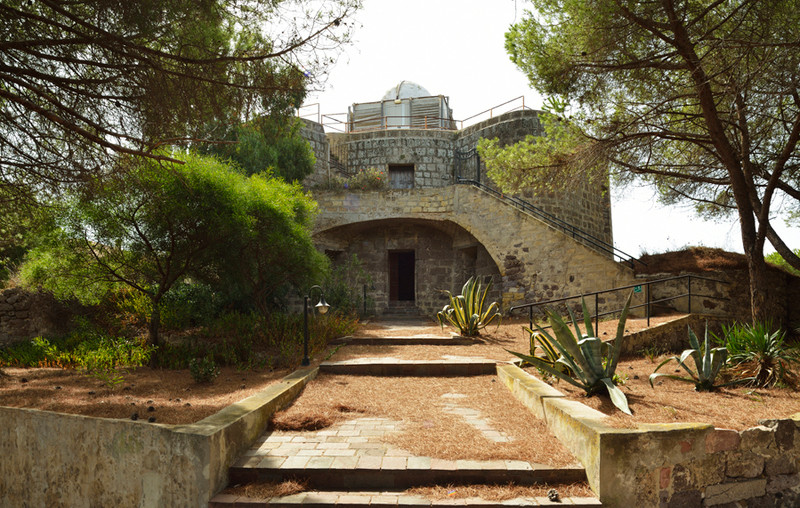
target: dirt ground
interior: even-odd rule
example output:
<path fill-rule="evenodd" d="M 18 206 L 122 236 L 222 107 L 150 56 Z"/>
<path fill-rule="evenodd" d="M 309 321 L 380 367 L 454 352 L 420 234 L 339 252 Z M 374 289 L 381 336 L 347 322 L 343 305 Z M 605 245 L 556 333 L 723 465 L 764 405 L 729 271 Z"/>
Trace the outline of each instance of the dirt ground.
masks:
<path fill-rule="evenodd" d="M 101 382 L 78 371 L 55 369 L 21 369 L 5 367 L 6 376 L 0 376 L 0 406 L 23 407 L 102 417 L 127 419 L 134 417 L 145 420 L 152 418 L 159 423 L 189 423 L 197 421 L 260 390 L 283 377 L 288 371 L 258 372 L 226 368 L 213 383 L 205 385 L 195 383 L 187 371 L 173 371 L 139 368 L 124 374 L 124 383 L 111 390 Z M 628 377 L 624 388 L 636 417 L 630 418 L 620 413 L 603 397 L 587 398 L 564 382 L 557 383 L 556 388 L 592 407 L 608 412 L 617 426 L 629 426 L 637 422 L 703 421 L 724 428 L 744 428 L 757 425 L 759 419 L 785 417 L 800 411 L 800 401 L 794 391 L 782 389 L 759 390 L 731 388 L 710 394 L 695 393 L 692 385 L 665 380 L 653 390 L 646 380 L 657 364 L 647 359 L 623 360 L 618 372 Z M 360 356 L 390 356 L 407 359 L 438 359 L 447 355 L 469 356 L 506 360 L 513 358 L 506 350 L 526 352 L 529 346 L 527 336 L 522 331 L 527 319 L 504 319 L 499 327 L 492 326 L 485 330 L 474 346 L 351 346 L 330 348 L 334 361 Z M 379 322 L 369 321 L 364 324 L 358 335 L 403 335 L 409 331 L 396 328 L 388 328 Z M 431 319 L 428 327 L 414 329 L 415 334 L 450 335 L 451 329 L 442 329 Z M 600 336 L 612 336 L 615 332 L 616 320 L 600 323 Z M 630 319 L 625 329 L 632 333 L 646 326 L 645 319 Z M 650 320 L 653 325 L 670 318 L 661 317 Z M 325 358 L 326 354 L 313 360 L 314 365 Z"/>
<path fill-rule="evenodd" d="M 387 442 L 416 456 L 427 456 L 450 460 L 522 460 L 555 466 L 575 465 L 575 459 L 549 432 L 543 422 L 526 409 L 495 376 L 450 377 L 440 378 L 350 376 L 320 374 L 304 391 L 294 404 L 274 417 L 274 424 L 284 429 L 294 429 L 293 423 L 298 421 L 300 430 L 309 421 L 331 424 L 359 416 L 379 417 L 403 422 L 403 431 L 386 439 Z M 485 422 L 493 433 L 498 432 L 508 441 L 502 442 L 495 441 L 456 411 L 459 407 L 479 412 L 479 419 Z"/>
<path fill-rule="evenodd" d="M 420 497 L 435 500 L 479 498 L 484 501 L 503 501 L 518 498 L 545 497 L 553 487 L 547 484 L 543 484 L 532 486 L 511 485 L 449 485 L 411 488 L 404 491 L 406 495 Z M 250 497 L 256 499 L 269 499 L 273 497 L 288 496 L 308 490 L 304 483 L 294 480 L 279 483 L 261 482 L 234 486 L 226 489 L 226 494 Z M 576 484 L 558 485 L 556 489 L 561 497 L 595 497 L 594 493 L 585 482 Z"/>
<path fill-rule="evenodd" d="M 660 356 L 651 361 L 646 358 L 622 358 L 616 372 L 625 378 L 625 383 L 621 388 L 627 398 L 634 417 L 626 415 L 615 408 L 606 397 L 586 397 L 583 391 L 563 381 L 553 384 L 556 388 L 575 400 L 600 411 L 611 417 L 608 423 L 617 427 L 630 428 L 639 423 L 665 423 L 688 422 L 709 423 L 719 428 L 742 430 L 758 425 L 760 420 L 786 418 L 800 411 L 800 393 L 790 388 L 779 388 L 761 389 L 742 387 L 721 388 L 714 392 L 696 392 L 693 384 L 662 378 L 656 380 L 652 389 L 648 380 L 654 369 L 669 356 Z M 677 363 L 671 362 L 658 371 L 687 377 L 686 372 L 678 369 Z M 527 369 L 532 374 L 538 376 L 534 369 Z"/>
<path fill-rule="evenodd" d="M 124 375 L 124 382 L 111 390 L 104 383 L 77 370 L 50 368 L 29 369 L 4 367 L 5 376 L 0 376 L 0 405 L 9 407 L 32 408 L 58 412 L 108 418 L 127 419 L 138 419 L 168 424 L 194 423 L 275 383 L 289 372 L 285 370 L 268 372 L 241 371 L 231 368 L 222 368 L 220 374 L 212 384 L 198 384 L 193 380 L 188 370 L 177 371 L 153 369 L 145 367 L 130 370 Z"/>

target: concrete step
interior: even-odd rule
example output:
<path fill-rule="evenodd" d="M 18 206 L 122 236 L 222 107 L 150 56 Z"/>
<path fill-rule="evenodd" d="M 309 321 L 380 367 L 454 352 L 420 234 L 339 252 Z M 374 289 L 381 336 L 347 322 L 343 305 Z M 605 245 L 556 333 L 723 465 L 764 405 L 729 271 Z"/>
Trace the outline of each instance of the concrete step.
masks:
<path fill-rule="evenodd" d="M 317 490 L 374 490 L 403 489 L 420 486 L 459 484 L 506 484 L 529 485 L 546 484 L 550 485 L 567 484 L 586 481 L 585 470 L 580 467 L 557 468 L 523 461 L 501 460 L 490 461 L 433 459 L 428 457 L 385 457 L 364 456 L 360 457 L 249 457 L 229 469 L 230 485 L 258 482 L 278 482 L 290 479 L 302 479 L 311 488 Z"/>
<path fill-rule="evenodd" d="M 406 360 L 394 358 L 360 358 L 351 360 L 322 362 L 319 367 L 320 372 L 333 374 L 383 376 L 403 376 L 424 377 L 429 376 L 440 377 L 490 375 L 495 374 L 498 361 L 482 358 L 468 358 L 463 357 L 456 359 L 430 360 Z"/>
<path fill-rule="evenodd" d="M 265 499 L 241 497 L 228 494 L 218 494 L 209 503 L 209 508 L 239 508 L 244 507 L 257 508 L 261 507 L 280 508 L 327 508 L 334 507 L 339 508 L 352 507 L 361 508 L 374 507 L 383 508 L 408 506 L 422 508 L 427 507 L 478 506 L 484 508 L 498 508 L 520 506 L 568 506 L 572 508 L 597 508 L 603 506 L 597 498 L 589 497 L 564 497 L 558 502 L 552 502 L 546 497 L 517 498 L 503 501 L 492 501 L 475 498 L 460 499 L 456 498 L 438 499 L 433 500 L 423 497 L 410 495 L 395 491 L 330 491 L 324 492 L 310 491 L 288 496 Z"/>
<path fill-rule="evenodd" d="M 459 336 L 453 336 L 447 337 L 427 335 L 421 335 L 419 336 L 389 337 L 361 337 L 347 336 L 334 339 L 329 343 L 334 344 L 363 345 L 440 345 L 444 346 L 453 345 L 471 345 L 479 342 L 470 338 Z"/>

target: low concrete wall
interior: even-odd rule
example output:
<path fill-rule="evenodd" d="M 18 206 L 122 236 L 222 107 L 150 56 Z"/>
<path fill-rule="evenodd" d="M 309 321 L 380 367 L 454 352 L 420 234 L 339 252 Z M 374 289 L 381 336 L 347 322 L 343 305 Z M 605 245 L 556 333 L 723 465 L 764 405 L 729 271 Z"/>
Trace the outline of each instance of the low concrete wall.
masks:
<path fill-rule="evenodd" d="M 800 476 L 797 471 L 800 458 L 800 412 L 787 419 L 761 421 L 759 426 L 741 431 L 718 429 L 708 424 L 646 424 L 634 429 L 618 429 L 605 424 L 606 416 L 575 401 L 568 400 L 555 389 L 512 365 L 498 366 L 498 375 L 510 390 L 538 416 L 546 422 L 550 430 L 584 465 L 589 483 L 604 505 L 610 507 L 675 507 L 724 505 L 741 502 L 741 506 L 800 506 Z"/>
<path fill-rule="evenodd" d="M 80 416 L 28 409 L 0 407 L 0 506 L 35 506 L 206 507 L 210 498 L 227 485 L 228 468 L 263 432 L 271 415 L 289 403 L 318 372 L 316 368 L 296 371 L 263 391 L 228 407 L 198 423 L 187 425 L 167 425 Z"/>

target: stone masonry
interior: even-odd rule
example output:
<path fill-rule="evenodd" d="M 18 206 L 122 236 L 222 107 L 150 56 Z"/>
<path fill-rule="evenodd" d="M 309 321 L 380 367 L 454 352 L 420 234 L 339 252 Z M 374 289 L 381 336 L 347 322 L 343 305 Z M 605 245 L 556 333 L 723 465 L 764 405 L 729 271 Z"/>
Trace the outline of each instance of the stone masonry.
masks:
<path fill-rule="evenodd" d="M 21 288 L 15 287 L 0 292 L 0 345 L 30 339 L 42 335 L 63 332 L 71 314 L 70 309 L 55 300 L 51 295 L 43 293 L 30 292 Z"/>
<path fill-rule="evenodd" d="M 316 245 L 335 258 L 357 255 L 376 283 L 372 296 L 379 314 L 392 306 L 390 251 L 414 251 L 414 305 L 425 314 L 438 311 L 447 301 L 441 289 L 457 293 L 470 275 L 492 277 L 496 292 L 490 297 L 499 301 L 504 309 L 519 303 L 557 298 L 633 283 L 632 271 L 616 263 L 607 253 L 602 253 L 558 231 L 532 215 L 518 211 L 504 201 L 471 186 L 456 184 L 456 153 L 468 153 L 482 137 L 499 139 L 501 143 L 511 143 L 532 135 L 543 135 L 536 110 L 519 110 L 501 115 L 459 131 L 410 129 L 397 129 L 328 134 L 324 139 L 321 126 L 307 121 L 303 131 L 317 156 L 317 168 L 305 183 L 319 204 L 320 213 L 314 232 Z M 543 211 L 582 230 L 601 242 L 613 243 L 609 197 L 606 185 L 591 186 L 586 182 L 575 182 L 570 192 L 558 195 L 536 195 L 526 191 L 519 196 Z M 371 167 L 387 172 L 394 165 L 413 166 L 413 188 L 381 191 L 325 191 L 319 186 L 344 167 L 347 175 Z M 485 166 L 474 158 L 461 168 L 461 176 L 496 188 L 486 174 Z M 603 308 L 614 306 L 617 302 L 600 302 Z"/>
<path fill-rule="evenodd" d="M 439 310 L 445 301 L 436 289 L 460 290 L 466 262 L 457 262 L 457 252 L 467 257 L 466 251 L 474 247 L 476 251 L 474 269 L 477 275 L 493 275 L 503 309 L 527 301 L 547 300 L 632 283 L 632 271 L 525 214 L 502 203 L 491 195 L 469 186 L 450 186 L 442 189 L 421 189 L 348 193 L 318 192 L 314 194 L 322 211 L 315 228 L 315 238 L 322 249 L 345 249 L 364 257 L 368 270 L 379 271 L 385 262 L 384 253 L 387 249 L 429 246 L 434 265 L 416 274 L 417 294 L 432 294 L 418 298 L 418 307 L 428 311 Z M 379 274 L 375 278 L 375 298 L 378 307 L 388 304 L 387 277 Z M 619 302 L 607 302 L 611 306 L 619 306 Z"/>

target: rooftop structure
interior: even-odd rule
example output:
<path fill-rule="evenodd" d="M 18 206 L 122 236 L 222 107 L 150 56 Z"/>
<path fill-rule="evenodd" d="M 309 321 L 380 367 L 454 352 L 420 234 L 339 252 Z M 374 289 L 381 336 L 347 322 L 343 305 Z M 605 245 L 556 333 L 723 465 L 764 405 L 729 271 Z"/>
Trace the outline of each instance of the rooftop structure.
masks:
<path fill-rule="evenodd" d="M 452 111 L 449 106 L 449 98 L 442 95 L 431 95 L 427 89 L 416 83 L 409 81 L 402 81 L 395 86 L 388 90 L 380 101 L 360 103 L 355 103 L 348 109 L 348 116 L 349 132 L 355 132 L 382 129 L 409 129 L 414 128 L 452 130 L 456 129 Z"/>

